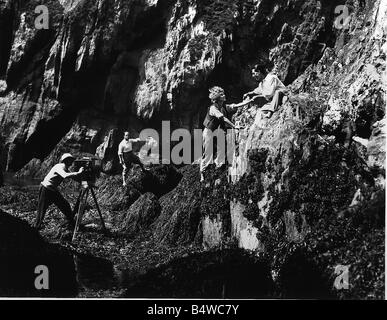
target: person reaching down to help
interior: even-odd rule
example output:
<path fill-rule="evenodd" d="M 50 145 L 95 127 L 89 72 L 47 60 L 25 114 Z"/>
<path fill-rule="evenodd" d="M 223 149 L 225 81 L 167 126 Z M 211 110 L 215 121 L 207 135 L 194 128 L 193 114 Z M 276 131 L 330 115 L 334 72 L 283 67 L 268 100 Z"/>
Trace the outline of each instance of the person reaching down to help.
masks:
<path fill-rule="evenodd" d="M 272 69 L 271 67 L 260 66 L 256 66 L 252 71 L 253 76 L 259 83 L 258 87 L 254 90 L 245 94 L 244 96 L 244 100 L 248 99 L 253 100 L 257 98 L 263 98 L 268 102 L 265 106 L 265 111 L 272 114 L 277 111 L 279 107 L 282 103 L 284 97 L 288 91 L 286 87 L 281 81 Z"/>

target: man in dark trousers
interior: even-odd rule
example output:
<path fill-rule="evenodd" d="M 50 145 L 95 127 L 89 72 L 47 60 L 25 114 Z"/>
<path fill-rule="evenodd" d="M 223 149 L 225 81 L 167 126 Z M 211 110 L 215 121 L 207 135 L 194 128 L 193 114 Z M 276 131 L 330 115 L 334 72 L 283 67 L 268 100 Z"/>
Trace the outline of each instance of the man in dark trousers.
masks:
<path fill-rule="evenodd" d="M 130 167 L 131 169 L 132 164 L 136 164 L 140 166 L 141 170 L 146 173 L 146 170 L 143 164 L 137 155 L 134 153 L 133 148 L 133 143 L 139 142 L 142 141 L 138 138 L 139 139 L 130 139 L 130 137 L 129 132 L 125 132 L 124 137 L 124 138 L 120 144 L 118 150 L 118 155 L 121 166 L 122 164 L 123 170 L 123 174 L 122 172 L 123 180 L 123 184 L 124 188 L 127 184 L 126 183 L 127 175 L 129 172 Z"/>
<path fill-rule="evenodd" d="M 77 173 L 70 172 L 69 169 L 72 165 L 75 159 L 71 154 L 66 153 L 60 158 L 60 163 L 54 166 L 42 182 L 40 186 L 38 208 L 35 225 L 35 228 L 40 229 L 42 228 L 44 217 L 47 210 L 51 204 L 55 204 L 65 216 L 68 222 L 70 228 L 74 226 L 74 213 L 69 203 L 61 194 L 58 189 L 59 185 L 66 179 L 79 177 L 83 173 L 84 169 L 82 167 Z"/>

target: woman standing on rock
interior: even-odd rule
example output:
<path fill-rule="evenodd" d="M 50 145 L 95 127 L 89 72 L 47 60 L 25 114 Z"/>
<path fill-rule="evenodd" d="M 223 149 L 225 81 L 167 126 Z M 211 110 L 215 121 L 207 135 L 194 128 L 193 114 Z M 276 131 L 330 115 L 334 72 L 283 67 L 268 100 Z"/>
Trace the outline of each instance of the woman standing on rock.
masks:
<path fill-rule="evenodd" d="M 226 98 L 224 90 L 220 87 L 214 86 L 216 87 L 211 88 L 209 97 L 212 103 L 212 104 L 208 110 L 206 117 L 203 124 L 205 128 L 203 132 L 203 154 L 200 167 L 201 175 L 201 182 L 204 182 L 204 174 L 209 165 L 214 162 L 213 155 L 213 140 L 215 136 L 217 139 L 217 156 L 215 160 L 215 163 L 218 169 L 226 164 L 226 131 L 227 127 L 236 129 L 235 125 L 229 120 L 229 118 L 234 109 L 240 107 L 244 106 L 250 102 L 244 102 L 240 104 L 225 104 Z"/>

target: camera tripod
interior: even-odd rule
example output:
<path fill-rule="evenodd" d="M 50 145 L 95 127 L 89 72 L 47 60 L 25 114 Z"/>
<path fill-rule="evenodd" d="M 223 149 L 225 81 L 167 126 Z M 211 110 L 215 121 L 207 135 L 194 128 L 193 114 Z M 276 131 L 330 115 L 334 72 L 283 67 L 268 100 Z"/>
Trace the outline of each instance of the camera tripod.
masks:
<path fill-rule="evenodd" d="M 82 191 L 81 189 L 77 202 L 78 206 L 79 205 L 77 214 L 76 219 L 76 224 L 74 230 L 72 241 L 75 241 L 77 232 L 78 232 L 82 219 L 84 215 L 86 205 L 89 194 L 91 193 L 101 222 L 102 228 L 105 233 L 106 229 L 106 228 L 104 220 L 97 200 L 94 189 L 95 187 L 92 183 L 85 181 L 83 181 L 81 185 L 82 185 Z"/>

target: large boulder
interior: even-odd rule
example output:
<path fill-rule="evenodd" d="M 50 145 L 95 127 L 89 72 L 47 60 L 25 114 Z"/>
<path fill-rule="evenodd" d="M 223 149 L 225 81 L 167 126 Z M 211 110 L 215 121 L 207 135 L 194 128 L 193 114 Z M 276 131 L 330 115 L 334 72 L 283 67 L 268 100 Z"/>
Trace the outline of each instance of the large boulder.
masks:
<path fill-rule="evenodd" d="M 158 199 L 154 194 L 150 193 L 146 193 L 139 198 L 130 208 L 128 212 L 125 213 L 122 219 L 121 226 L 119 231 L 127 236 L 132 237 L 137 235 L 141 232 L 144 233 L 151 225 L 159 215 L 161 211 L 161 207 L 159 203 Z"/>
<path fill-rule="evenodd" d="M 32 229 L 27 223 L 15 218 L 0 210 L 0 296 L 17 297 L 75 297 L 78 291 L 77 286 L 74 263 L 72 255 L 58 246 L 46 243 L 40 236 L 38 232 Z M 35 274 L 35 269 L 39 266 L 47 266 L 49 273 L 49 290 L 37 290 L 34 284 L 39 274 Z"/>
<path fill-rule="evenodd" d="M 173 165 L 158 165 L 153 167 L 147 172 L 143 172 L 139 170 L 133 170 L 127 181 L 128 185 L 133 187 L 140 191 L 142 194 L 149 192 L 153 193 L 157 196 L 160 197 L 166 194 L 172 190 L 177 186 L 180 181 L 182 176 L 176 169 Z"/>
<path fill-rule="evenodd" d="M 114 176 L 102 175 L 97 184 L 97 194 L 98 200 L 100 204 L 114 211 L 123 211 L 128 210 L 133 203 L 141 196 L 141 192 L 131 185 L 127 187 L 122 186 L 122 176 Z"/>
<path fill-rule="evenodd" d="M 103 173 L 97 182 L 97 191 L 98 199 L 102 205 L 106 206 L 114 211 L 127 211 L 131 206 L 141 195 L 149 192 L 154 194 L 158 197 L 160 197 L 174 189 L 180 181 L 182 175 L 171 165 L 161 165 L 150 168 L 150 170 L 145 173 L 141 171 L 139 167 L 135 166 L 131 169 L 127 179 L 127 186 L 123 188 L 121 175 L 110 176 Z"/>
<path fill-rule="evenodd" d="M 171 192 L 160 198 L 160 202 L 162 210 L 160 215 L 153 225 L 152 229 L 155 237 L 158 241 L 176 245 L 177 244 L 192 243 L 195 239 L 197 235 L 201 233 L 199 228 L 201 217 L 200 207 L 201 205 L 201 191 L 199 167 L 195 165 L 185 167 L 180 171 L 183 177 L 177 187 Z"/>

